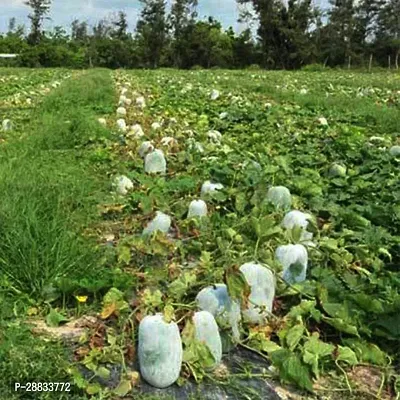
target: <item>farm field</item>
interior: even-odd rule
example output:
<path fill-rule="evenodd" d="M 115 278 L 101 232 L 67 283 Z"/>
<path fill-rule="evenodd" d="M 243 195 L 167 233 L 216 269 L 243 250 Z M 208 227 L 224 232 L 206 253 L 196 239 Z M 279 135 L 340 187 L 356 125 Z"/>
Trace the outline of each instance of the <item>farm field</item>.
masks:
<path fill-rule="evenodd" d="M 308 72 L 258 71 L 93 70 L 89 71 L 0 69 L 0 115 L 1 129 L 0 176 L 0 235 L 0 399 L 54 399 L 177 398 L 189 382 L 196 382 L 205 392 L 190 391 L 191 398 L 208 398 L 207 383 L 234 399 L 278 398 L 267 385 L 293 385 L 297 395 L 306 398 L 400 399 L 400 74 L 382 72 L 369 74 L 346 71 Z M 177 324 L 183 345 L 183 361 L 175 389 L 154 390 L 140 377 L 138 339 L 158 332 L 138 332 L 139 322 L 156 313 L 163 313 L 165 324 Z M 229 307 L 238 303 L 239 314 L 218 315 L 219 299 L 215 313 L 220 335 L 208 332 L 211 343 L 221 342 L 224 355 L 220 364 L 214 346 L 197 341 L 193 314 L 202 308 L 197 293 L 216 284 L 227 284 Z M 71 382 L 71 392 L 17 393 L 14 382 Z M 241 351 L 240 366 L 229 363 Z"/>

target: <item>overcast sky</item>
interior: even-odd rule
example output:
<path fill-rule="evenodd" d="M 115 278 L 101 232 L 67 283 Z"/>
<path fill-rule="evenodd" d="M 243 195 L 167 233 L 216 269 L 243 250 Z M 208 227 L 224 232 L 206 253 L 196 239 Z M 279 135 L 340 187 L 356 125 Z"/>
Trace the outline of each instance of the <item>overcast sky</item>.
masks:
<path fill-rule="evenodd" d="M 129 26 L 130 31 L 134 29 L 140 12 L 140 4 L 138 0 L 53 0 L 50 14 L 51 20 L 45 24 L 47 28 L 58 25 L 68 27 L 74 19 L 86 20 L 92 24 L 104 17 L 122 10 L 126 12 L 128 16 Z M 221 21 L 224 27 L 233 26 L 237 31 L 239 28 L 237 21 L 238 15 L 236 0 L 199 0 L 198 12 L 199 19 L 210 15 Z M 0 0 L 0 31 L 7 31 L 8 22 L 11 17 L 17 17 L 17 23 L 28 23 L 27 16 L 29 12 L 29 8 L 24 5 L 24 0 Z M 174 0 L 166 0 L 171 3 Z"/>

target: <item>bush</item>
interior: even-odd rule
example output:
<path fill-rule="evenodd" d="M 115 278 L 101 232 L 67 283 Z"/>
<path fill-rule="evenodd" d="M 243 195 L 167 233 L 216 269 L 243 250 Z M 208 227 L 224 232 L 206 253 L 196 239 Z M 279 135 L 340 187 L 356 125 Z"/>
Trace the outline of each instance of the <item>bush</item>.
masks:
<path fill-rule="evenodd" d="M 301 71 L 308 72 L 320 72 L 324 71 L 329 70 L 329 67 L 325 67 L 325 66 L 321 64 L 316 63 L 314 64 L 310 64 L 305 66 L 301 68 Z"/>
<path fill-rule="evenodd" d="M 259 64 L 252 64 L 246 68 L 249 70 L 256 71 L 258 70 L 261 70 L 261 68 Z"/>
<path fill-rule="evenodd" d="M 195 65 L 191 67 L 191 70 L 203 70 L 204 68 L 200 65 Z"/>

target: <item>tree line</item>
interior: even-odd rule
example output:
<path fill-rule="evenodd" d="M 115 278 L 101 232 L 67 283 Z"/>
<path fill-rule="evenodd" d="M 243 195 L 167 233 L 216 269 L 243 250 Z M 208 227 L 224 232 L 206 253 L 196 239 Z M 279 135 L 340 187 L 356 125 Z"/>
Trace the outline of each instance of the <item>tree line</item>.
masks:
<path fill-rule="evenodd" d="M 34 67 L 64 67 L 79 68 L 96 67 L 119 68 L 146 68 L 171 67 L 187 69 L 192 68 L 243 68 L 251 66 L 274 69 L 298 69 L 310 64 L 318 64 L 331 67 L 375 65 L 398 69 L 400 50 L 400 0 L 330 0 L 330 8 L 324 12 L 310 0 L 236 0 L 243 7 L 250 6 L 251 12 L 242 11 L 240 21 L 246 23 L 248 28 L 236 34 L 232 27 L 223 30 L 222 24 L 213 17 L 200 21 L 196 11 L 199 0 L 175 0 L 169 10 L 165 0 L 138 0 L 141 4 L 141 13 L 134 32 L 129 32 L 127 15 L 122 10 L 112 17 L 103 19 L 91 27 L 86 21 L 74 20 L 68 32 L 63 26 L 57 26 L 48 32 L 44 30 L 43 23 L 51 14 L 51 0 L 28 0 L 24 3 L 30 8 L 30 26 L 28 34 L 25 26 L 17 25 L 15 17 L 10 19 L 7 33 L 0 35 L 0 53 L 19 53 L 16 63 L 21 66 Z"/>

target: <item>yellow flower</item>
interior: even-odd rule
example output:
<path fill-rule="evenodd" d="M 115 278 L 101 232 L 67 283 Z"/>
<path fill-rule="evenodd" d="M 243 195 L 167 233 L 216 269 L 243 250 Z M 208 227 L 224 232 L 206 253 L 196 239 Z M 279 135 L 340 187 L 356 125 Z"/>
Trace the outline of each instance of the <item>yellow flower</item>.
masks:
<path fill-rule="evenodd" d="M 87 301 L 88 297 L 89 296 L 75 296 L 75 297 L 78 301 L 80 303 L 85 303 Z"/>

